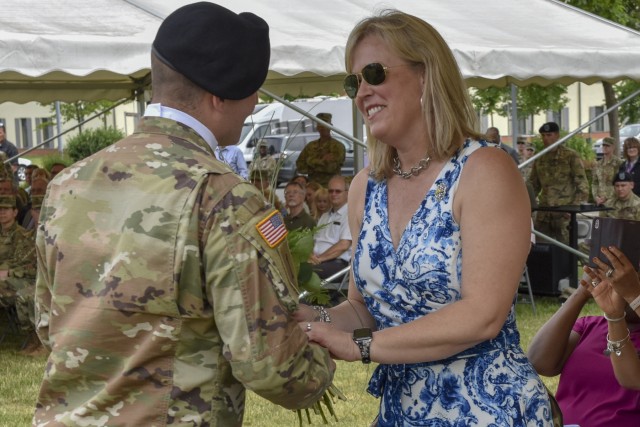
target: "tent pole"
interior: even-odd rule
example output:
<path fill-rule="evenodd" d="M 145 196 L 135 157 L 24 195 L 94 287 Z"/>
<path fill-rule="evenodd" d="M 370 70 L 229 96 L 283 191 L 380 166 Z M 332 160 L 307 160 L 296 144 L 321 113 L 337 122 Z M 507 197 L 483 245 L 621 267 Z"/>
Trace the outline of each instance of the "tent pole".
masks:
<path fill-rule="evenodd" d="M 518 125 L 517 102 L 517 93 L 518 89 L 516 85 L 512 83 L 511 86 L 511 104 L 512 126 L 512 148 L 516 149 L 517 137 L 519 132 Z"/>
<path fill-rule="evenodd" d="M 60 101 L 56 101 L 55 103 L 56 121 L 56 128 L 58 136 L 57 138 L 58 150 L 61 154 L 63 150 L 62 137 L 61 139 L 62 125 L 62 119 L 60 105 Z"/>

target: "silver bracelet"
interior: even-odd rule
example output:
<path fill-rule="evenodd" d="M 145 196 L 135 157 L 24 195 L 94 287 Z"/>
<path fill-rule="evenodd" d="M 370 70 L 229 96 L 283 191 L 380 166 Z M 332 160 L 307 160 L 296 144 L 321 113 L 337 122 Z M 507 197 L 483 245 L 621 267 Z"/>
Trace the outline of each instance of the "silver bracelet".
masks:
<path fill-rule="evenodd" d="M 316 305 L 311 307 L 318 312 L 319 316 L 319 320 L 320 322 L 331 323 L 331 318 L 325 307 Z"/>
<path fill-rule="evenodd" d="M 635 311 L 640 305 L 640 295 L 638 295 L 629 305 L 632 310 Z"/>
<path fill-rule="evenodd" d="M 613 341 L 609 339 L 609 334 L 607 334 L 607 346 L 606 351 L 608 355 L 614 352 L 616 356 L 620 357 L 622 348 L 629 342 L 630 338 L 630 332 L 628 328 L 626 337 L 620 340 L 615 340 Z"/>
<path fill-rule="evenodd" d="M 604 318 L 608 321 L 611 322 L 619 322 L 625 319 L 625 315 L 624 313 L 621 317 L 615 318 L 611 318 L 605 313 L 603 313 Z"/>

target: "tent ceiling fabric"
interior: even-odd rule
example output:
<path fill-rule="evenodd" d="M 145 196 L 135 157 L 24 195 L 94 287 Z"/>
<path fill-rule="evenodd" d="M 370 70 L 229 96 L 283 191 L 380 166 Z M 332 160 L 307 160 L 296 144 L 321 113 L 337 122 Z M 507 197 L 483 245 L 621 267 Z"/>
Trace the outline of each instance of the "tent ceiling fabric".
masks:
<path fill-rule="evenodd" d="M 552 0 L 422 0 L 396 0 L 384 3 L 367 0 L 325 0 L 321 2 L 306 0 L 221 0 L 216 2 L 236 12 L 251 11 L 265 18 L 271 26 L 272 55 L 269 73 L 265 87 L 277 94 L 306 95 L 341 93 L 344 73 L 344 45 L 349 32 L 356 22 L 389 5 L 421 17 L 438 29 L 451 47 L 469 86 L 482 87 L 514 83 L 518 85 L 583 82 L 591 84 L 603 80 L 614 82 L 628 78 L 640 81 L 640 34 Z M 63 1 L 31 0 L 4 0 L 0 23 L 0 100 L 17 102 L 89 99 L 121 99 L 148 84 L 150 46 L 162 18 L 191 0 L 67 0 Z"/>

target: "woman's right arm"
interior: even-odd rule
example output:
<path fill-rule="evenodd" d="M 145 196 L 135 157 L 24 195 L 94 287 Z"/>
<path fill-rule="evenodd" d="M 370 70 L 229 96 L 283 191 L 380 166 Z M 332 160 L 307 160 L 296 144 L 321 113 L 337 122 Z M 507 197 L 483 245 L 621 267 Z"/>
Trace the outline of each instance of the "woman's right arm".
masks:
<path fill-rule="evenodd" d="M 591 296 L 588 290 L 578 286 L 578 288 L 536 334 L 529 345 L 527 356 L 539 375 L 552 377 L 560 374 L 565 363 L 577 344 L 580 337 L 572 328 L 582 309 Z"/>

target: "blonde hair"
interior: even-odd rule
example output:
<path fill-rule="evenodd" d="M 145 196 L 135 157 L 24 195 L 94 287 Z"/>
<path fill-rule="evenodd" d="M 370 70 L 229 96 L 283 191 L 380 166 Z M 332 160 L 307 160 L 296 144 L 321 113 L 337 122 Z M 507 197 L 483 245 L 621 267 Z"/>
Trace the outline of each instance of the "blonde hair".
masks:
<path fill-rule="evenodd" d="M 315 191 L 313 198 L 313 205 L 311 209 L 311 213 L 313 218 L 317 221 L 321 217 L 322 213 L 318 211 L 317 206 L 317 200 L 321 198 L 326 199 L 328 203 L 328 207 L 330 205 L 329 194 L 327 188 L 322 187 Z"/>
<path fill-rule="evenodd" d="M 466 86 L 451 50 L 438 32 L 430 25 L 421 19 L 397 10 L 382 10 L 379 15 L 367 18 L 358 23 L 348 37 L 345 54 L 345 62 L 347 70 L 352 70 L 352 55 L 359 42 L 368 36 L 376 36 L 385 42 L 391 50 L 402 59 L 423 69 L 424 85 L 422 89 L 422 108 L 428 138 L 431 144 L 430 158 L 437 160 L 448 158 L 462 146 L 466 138 L 478 139 L 482 136 L 477 130 L 477 116 L 473 108 Z M 368 153 L 373 177 L 379 180 L 391 176 L 393 168 L 393 159 L 396 155 L 395 149 L 378 141 L 372 136 L 367 128 L 367 137 Z"/>

